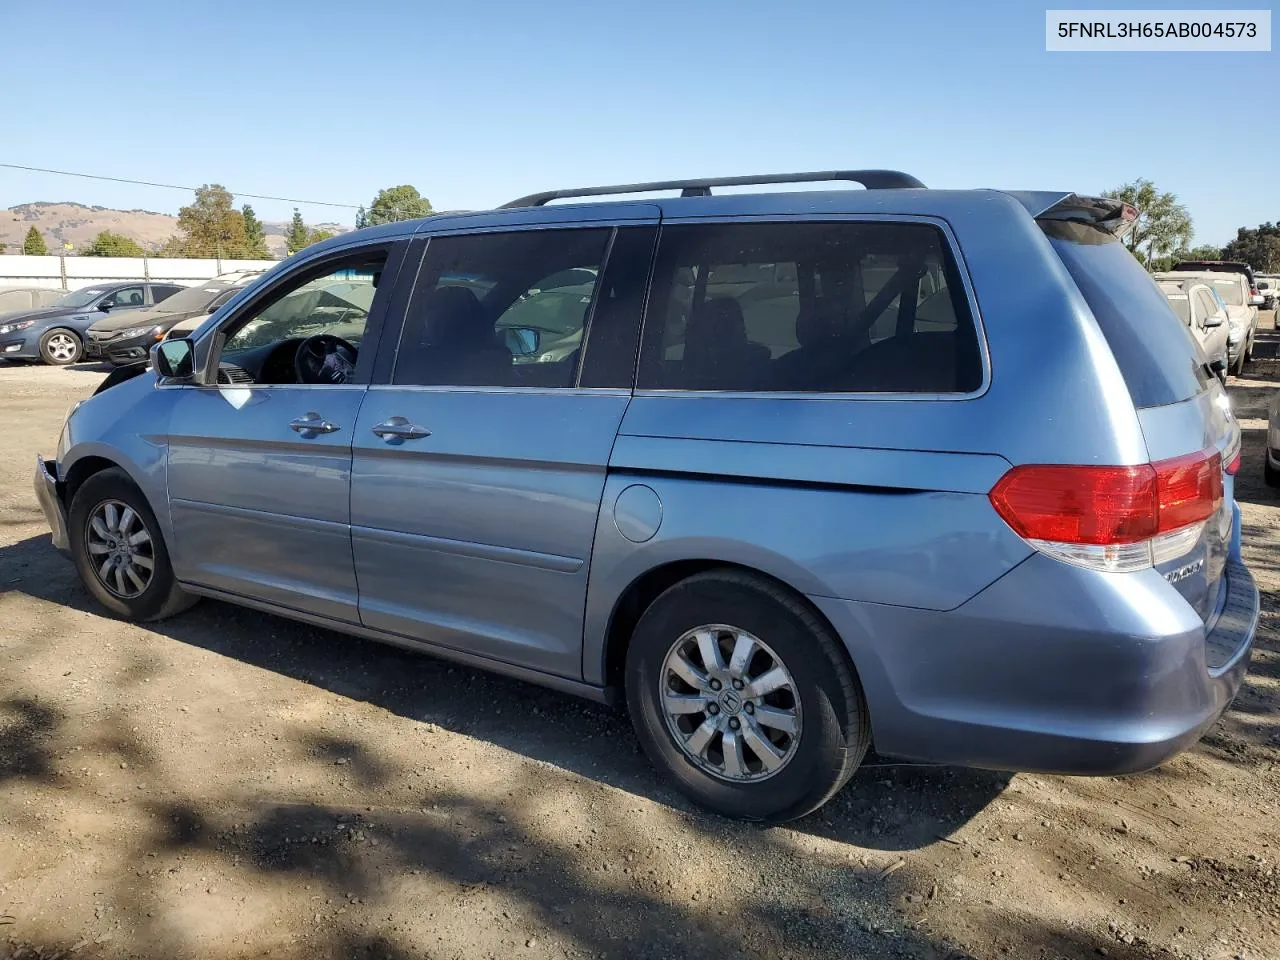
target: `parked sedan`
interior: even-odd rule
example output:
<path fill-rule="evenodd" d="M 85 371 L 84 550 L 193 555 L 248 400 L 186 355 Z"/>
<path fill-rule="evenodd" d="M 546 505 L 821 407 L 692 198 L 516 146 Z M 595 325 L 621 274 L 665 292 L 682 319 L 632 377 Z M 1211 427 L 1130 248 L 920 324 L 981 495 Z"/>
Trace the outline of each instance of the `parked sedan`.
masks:
<path fill-rule="evenodd" d="M 65 291 L 53 288 L 30 286 L 11 285 L 0 287 L 0 314 L 19 311 L 25 312 L 50 305 L 65 295 Z"/>
<path fill-rule="evenodd" d="M 232 298 L 248 281 L 241 279 L 230 282 L 217 280 L 184 289 L 162 302 L 140 309 L 114 312 L 90 325 L 84 347 L 86 358 L 103 358 L 116 366 L 146 360 L 151 345 L 164 338 L 167 332 L 181 320 L 202 319 Z"/>
<path fill-rule="evenodd" d="M 0 358 L 39 360 L 51 365 L 67 365 L 81 359 L 86 331 L 94 321 L 113 310 L 137 308 L 160 302 L 183 288 L 174 284 L 123 281 L 106 284 L 99 284 L 71 292 L 47 307 L 7 314 L 0 317 Z"/>
<path fill-rule="evenodd" d="M 1228 312 L 1222 301 L 1215 295 L 1211 286 L 1198 280 L 1162 279 L 1157 282 L 1174 311 L 1200 346 L 1215 373 L 1225 381 L 1229 359 Z"/>

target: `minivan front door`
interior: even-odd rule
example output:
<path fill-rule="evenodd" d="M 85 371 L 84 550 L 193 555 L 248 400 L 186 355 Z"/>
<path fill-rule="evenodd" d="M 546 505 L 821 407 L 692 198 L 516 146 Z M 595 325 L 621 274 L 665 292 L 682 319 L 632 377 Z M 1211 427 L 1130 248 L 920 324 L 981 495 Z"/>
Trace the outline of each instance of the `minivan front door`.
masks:
<path fill-rule="evenodd" d="M 429 241 L 387 382 L 370 387 L 353 436 L 352 535 L 363 625 L 573 680 L 581 677 L 581 640 L 590 556 L 610 451 L 628 403 L 643 291 L 656 229 L 605 225 L 434 237 Z M 583 357 L 621 357 L 612 374 L 586 376 Z M 605 264 L 610 249 L 618 253 L 617 268 Z"/>
<path fill-rule="evenodd" d="M 358 623 L 357 594 L 350 542 L 349 510 L 351 445 L 372 362 L 377 332 L 389 293 L 386 245 L 300 267 L 249 301 L 222 325 L 216 384 L 165 388 L 181 391 L 171 413 L 168 441 L 168 482 L 174 537 L 173 561 L 179 581 L 328 618 Z M 315 352 L 317 363 L 298 362 L 299 350 Z M 333 345 L 340 342 L 354 349 L 355 367 L 348 352 Z"/>

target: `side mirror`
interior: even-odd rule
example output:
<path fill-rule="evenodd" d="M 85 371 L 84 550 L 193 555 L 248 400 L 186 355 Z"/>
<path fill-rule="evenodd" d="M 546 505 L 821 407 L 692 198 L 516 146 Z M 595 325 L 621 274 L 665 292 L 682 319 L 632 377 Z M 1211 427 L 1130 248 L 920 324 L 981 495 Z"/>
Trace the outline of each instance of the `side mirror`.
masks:
<path fill-rule="evenodd" d="M 1205 317 L 1204 326 L 1208 329 L 1216 328 L 1222 326 L 1224 321 L 1220 314 L 1216 314 Z"/>
<path fill-rule="evenodd" d="M 526 357 L 537 354 L 540 344 L 540 331 L 532 328 L 522 327 L 503 328 L 503 343 L 515 358 Z"/>
<path fill-rule="evenodd" d="M 97 304 L 97 308 L 99 311 L 108 312 L 113 308 L 114 304 L 110 299 L 105 299 Z"/>
<path fill-rule="evenodd" d="M 194 355 L 193 341 L 186 338 L 165 339 L 155 344 L 150 350 L 153 369 L 161 379 L 183 382 L 190 382 L 194 375 L 193 359 Z"/>

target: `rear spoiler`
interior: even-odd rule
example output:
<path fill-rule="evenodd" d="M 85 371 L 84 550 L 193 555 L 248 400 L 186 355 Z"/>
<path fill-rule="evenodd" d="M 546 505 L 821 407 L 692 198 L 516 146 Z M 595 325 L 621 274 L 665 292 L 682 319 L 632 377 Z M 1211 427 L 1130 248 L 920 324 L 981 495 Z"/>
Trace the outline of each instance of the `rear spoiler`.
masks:
<path fill-rule="evenodd" d="M 1114 198 L 1083 196 L 1072 193 L 1024 191 L 1009 191 L 1008 195 L 1019 201 L 1036 220 L 1069 221 L 1090 224 L 1120 239 L 1129 233 L 1135 225 L 1139 212 L 1133 205 Z"/>

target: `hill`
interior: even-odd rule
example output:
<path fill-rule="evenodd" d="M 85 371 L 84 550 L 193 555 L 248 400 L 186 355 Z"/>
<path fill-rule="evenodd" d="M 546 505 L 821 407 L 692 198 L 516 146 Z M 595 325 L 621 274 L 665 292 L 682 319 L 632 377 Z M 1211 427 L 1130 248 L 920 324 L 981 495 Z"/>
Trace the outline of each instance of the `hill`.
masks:
<path fill-rule="evenodd" d="M 6 253 L 20 253 L 23 238 L 33 225 L 42 233 L 51 253 L 60 253 L 68 243 L 77 248 L 89 244 L 100 231 L 107 230 L 129 237 L 151 251 L 177 233 L 177 216 L 146 210 L 119 210 L 98 206 L 88 206 L 73 202 L 31 202 L 0 210 L 0 243 L 6 244 Z M 285 222 L 264 221 L 268 247 L 274 256 L 282 257 L 287 253 L 283 234 L 289 225 Z M 334 223 L 309 224 L 336 233 L 347 232 L 352 227 Z"/>

